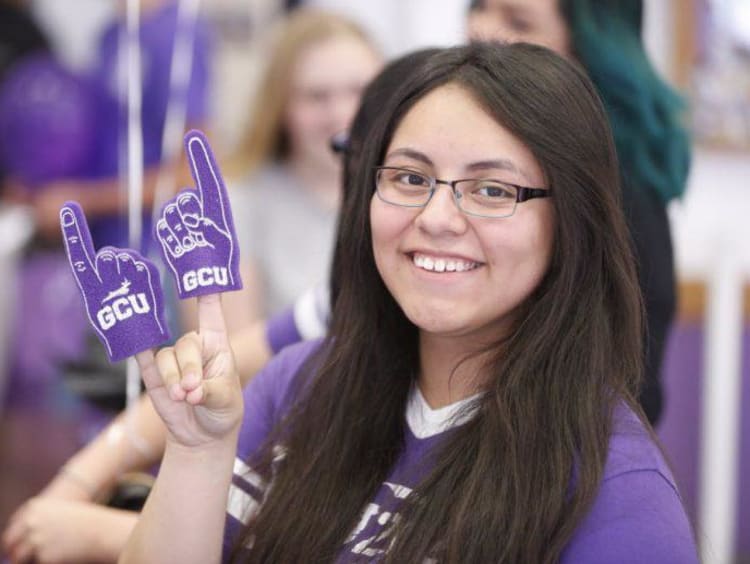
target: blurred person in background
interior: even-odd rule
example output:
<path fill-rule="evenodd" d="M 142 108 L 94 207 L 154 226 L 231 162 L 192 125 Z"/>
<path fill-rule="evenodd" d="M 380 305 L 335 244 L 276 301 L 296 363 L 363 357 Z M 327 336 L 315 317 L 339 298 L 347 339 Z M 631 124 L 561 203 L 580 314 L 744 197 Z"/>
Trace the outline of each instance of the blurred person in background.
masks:
<path fill-rule="evenodd" d="M 63 202 L 72 199 L 80 202 L 89 214 L 97 218 L 92 227 L 96 245 L 124 245 L 127 241 L 126 201 L 120 194 L 123 169 L 122 152 L 127 129 L 126 90 L 126 53 L 122 52 L 122 35 L 125 29 L 125 1 L 117 0 L 119 15 L 104 31 L 99 41 L 97 60 L 87 79 L 95 100 L 95 128 L 87 170 L 79 177 L 61 179 L 22 193 L 33 208 L 38 228 L 41 234 L 55 241 L 59 239 L 58 213 Z M 140 44 L 141 48 L 143 155 L 146 171 L 144 179 L 144 204 L 147 210 L 153 201 L 155 184 L 162 160 L 162 135 L 170 96 L 169 83 L 174 41 L 177 31 L 178 2 L 174 0 L 141 0 Z M 207 119 L 207 109 L 210 61 L 210 40 L 208 26 L 199 19 L 194 30 L 193 56 L 190 78 L 186 91 L 178 94 L 186 99 L 186 122 L 189 127 L 203 127 Z M 144 240 L 150 240 L 149 214 L 145 214 Z"/>
<path fill-rule="evenodd" d="M 340 197 L 341 161 L 330 149 L 331 137 L 349 128 L 364 88 L 380 68 L 382 60 L 377 49 L 360 28 L 347 19 L 327 13 L 303 8 L 292 12 L 277 29 L 269 60 L 255 97 L 247 127 L 230 162 L 232 204 L 242 252 L 243 278 L 250 281 L 244 290 L 227 298 L 230 329 L 243 326 L 250 320 L 278 312 L 309 287 L 325 281 L 332 252 L 334 228 Z M 236 307 L 233 300 L 247 300 Z M 240 320 L 231 319 L 240 313 Z"/>
<path fill-rule="evenodd" d="M 0 94 L 0 160 L 8 175 L 4 198 L 29 205 L 35 220 L 37 235 L 20 272 L 19 319 L 12 370 L 18 381 L 36 378 L 43 383 L 57 377 L 59 366 L 86 357 L 89 333 L 85 318 L 67 305 L 78 308 L 77 290 L 61 252 L 58 216 L 61 204 L 68 199 L 79 201 L 92 217 L 92 229 L 96 245 L 126 245 L 128 238 L 124 176 L 127 117 L 125 94 L 126 53 L 122 50 L 125 25 L 124 1 L 118 0 L 119 14 L 101 36 L 96 65 L 86 76 L 76 76 L 49 55 L 35 57 L 12 68 Z M 210 49 L 208 27 L 199 19 L 193 31 L 193 64 L 185 90 L 170 96 L 170 71 L 177 28 L 178 4 L 175 0 L 149 0 L 142 3 L 140 34 L 142 73 L 142 112 L 144 175 L 144 213 L 143 242 L 151 240 L 149 207 L 153 203 L 156 181 L 163 168 L 174 164 L 162 162 L 162 137 L 168 105 L 184 96 L 187 126 L 201 126 L 206 120 Z"/>
<path fill-rule="evenodd" d="M 666 205 L 685 191 L 690 161 L 690 142 L 681 120 L 682 100 L 658 75 L 648 57 L 642 40 L 643 0 L 472 0 L 468 19 L 468 31 L 471 38 L 538 43 L 580 63 L 586 70 L 599 92 L 613 129 L 622 178 L 622 202 L 636 254 L 640 284 L 645 306 L 645 378 L 639 401 L 652 426 L 658 423 L 663 407 L 661 368 L 667 339 L 674 314 L 676 285 L 671 234 Z"/>

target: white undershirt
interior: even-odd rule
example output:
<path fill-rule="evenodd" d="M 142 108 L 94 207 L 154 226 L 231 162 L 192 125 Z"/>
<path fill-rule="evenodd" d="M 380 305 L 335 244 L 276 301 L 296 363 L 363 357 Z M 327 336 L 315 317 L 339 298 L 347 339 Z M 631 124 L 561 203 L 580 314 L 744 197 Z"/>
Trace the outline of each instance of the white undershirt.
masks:
<path fill-rule="evenodd" d="M 445 406 L 435 409 L 431 408 L 422 394 L 419 386 L 415 384 L 411 389 L 406 410 L 406 421 L 413 434 L 419 439 L 424 439 L 437 434 L 464 423 L 471 419 L 475 413 L 479 403 L 469 409 L 465 409 L 467 405 L 478 399 L 483 394 L 476 394 Z"/>

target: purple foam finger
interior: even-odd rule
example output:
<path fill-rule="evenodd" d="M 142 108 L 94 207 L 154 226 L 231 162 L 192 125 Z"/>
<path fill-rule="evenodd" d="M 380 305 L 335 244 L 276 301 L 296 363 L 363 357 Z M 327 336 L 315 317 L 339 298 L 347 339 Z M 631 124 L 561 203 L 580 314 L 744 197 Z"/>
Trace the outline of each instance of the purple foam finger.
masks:
<path fill-rule="evenodd" d="M 110 361 L 115 362 L 164 343 L 169 337 L 164 310 L 164 301 L 157 271 L 154 265 L 135 251 L 110 247 L 103 248 L 95 255 L 85 217 L 79 205 L 74 202 L 66 202 L 60 213 L 61 224 L 70 265 L 79 287 L 90 322 L 105 347 Z"/>
<path fill-rule="evenodd" d="M 239 271 L 239 248 L 227 192 L 222 177 L 207 140 L 201 132 L 192 129 L 185 137 L 185 144 L 191 170 L 197 189 L 184 189 L 165 205 L 162 211 L 162 218 L 157 224 L 155 235 L 161 246 L 164 258 L 175 278 L 179 295 L 183 299 L 243 288 Z M 177 239 L 181 252 L 172 252 L 175 244 L 170 238 L 170 234 Z"/>

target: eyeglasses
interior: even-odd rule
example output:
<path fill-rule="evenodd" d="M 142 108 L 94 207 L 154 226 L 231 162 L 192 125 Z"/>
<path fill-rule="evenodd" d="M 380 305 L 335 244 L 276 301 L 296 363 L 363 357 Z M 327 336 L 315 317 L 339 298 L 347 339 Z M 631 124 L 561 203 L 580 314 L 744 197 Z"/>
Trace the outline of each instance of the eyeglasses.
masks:
<path fill-rule="evenodd" d="M 437 185 L 444 184 L 451 187 L 457 207 L 467 215 L 490 218 L 502 218 L 512 216 L 515 211 L 517 203 L 521 203 L 531 199 L 551 197 L 551 191 L 547 189 L 525 187 L 493 179 L 463 179 L 451 181 L 437 179 L 409 169 L 392 167 L 376 167 L 376 193 L 381 200 L 390 204 L 407 207 L 425 207 L 437 189 Z"/>

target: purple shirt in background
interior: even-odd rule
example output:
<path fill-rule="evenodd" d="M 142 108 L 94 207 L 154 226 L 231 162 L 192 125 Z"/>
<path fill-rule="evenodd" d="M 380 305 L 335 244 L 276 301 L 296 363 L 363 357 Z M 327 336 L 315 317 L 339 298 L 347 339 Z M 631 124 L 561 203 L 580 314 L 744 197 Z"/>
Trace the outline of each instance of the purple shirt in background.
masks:
<path fill-rule="evenodd" d="M 563 552 L 561 562 L 570 564 L 629 563 L 689 564 L 699 562 L 689 523 L 672 476 L 658 448 L 638 419 L 629 410 L 620 409 L 617 416 L 616 431 L 610 442 L 609 455 L 599 493 L 592 508 Z M 451 427 L 462 422 L 454 418 L 460 406 L 454 405 L 432 411 L 415 388 L 405 414 L 407 433 L 404 451 L 376 496 L 364 509 L 359 522 L 343 546 L 337 563 L 381 559 L 390 540 L 388 531 L 400 504 L 429 469 L 424 465 L 430 451 L 439 444 Z M 287 348 L 273 359 L 245 390 L 246 407 L 229 495 L 224 543 L 224 560 L 243 522 L 257 507 L 266 484 L 245 462 L 259 449 L 275 424 L 291 405 L 290 384 L 306 358 L 320 345 L 320 341 L 307 341 Z"/>
<path fill-rule="evenodd" d="M 177 2 L 171 1 L 143 16 L 140 26 L 142 77 L 142 117 L 144 166 L 149 167 L 160 162 L 162 137 L 169 98 L 169 85 L 173 46 L 177 28 Z M 118 62 L 119 41 L 125 25 L 124 18 L 115 21 L 103 34 L 99 44 L 99 58 L 90 79 L 98 98 L 96 142 L 90 174 L 94 179 L 118 176 L 121 146 L 120 139 L 127 139 L 127 102 L 119 99 L 124 91 L 118 81 L 123 80 L 126 63 L 125 53 Z M 199 19 L 196 25 L 191 76 L 186 92 L 182 93 L 187 102 L 186 124 L 197 124 L 206 120 L 210 64 L 210 36 L 207 24 Z M 127 244 L 127 219 L 124 214 L 92 220 L 92 233 L 97 248 L 106 245 L 122 246 Z M 144 241 L 151 240 L 150 214 L 144 214 Z"/>

